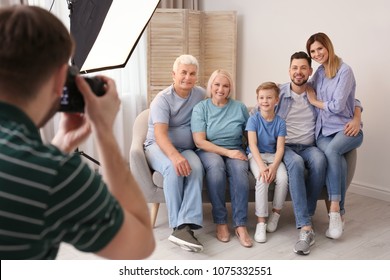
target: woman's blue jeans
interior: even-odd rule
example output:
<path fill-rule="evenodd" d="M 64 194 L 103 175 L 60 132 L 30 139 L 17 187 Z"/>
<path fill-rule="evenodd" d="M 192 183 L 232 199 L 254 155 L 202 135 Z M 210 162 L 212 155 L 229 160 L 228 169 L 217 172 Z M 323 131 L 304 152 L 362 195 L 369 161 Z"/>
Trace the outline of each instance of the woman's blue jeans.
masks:
<path fill-rule="evenodd" d="M 361 129 L 357 136 L 348 136 L 344 134 L 344 130 L 330 136 L 325 136 L 320 134 L 317 140 L 317 145 L 325 154 L 327 161 L 326 183 L 330 201 L 340 201 L 340 213 L 342 216 L 345 212 L 344 205 L 347 186 L 347 163 L 344 154 L 360 146 L 363 141 L 363 132 Z"/>
<path fill-rule="evenodd" d="M 245 226 L 247 221 L 249 185 L 248 172 L 248 161 L 233 159 L 209 152 L 198 150 L 197 153 L 202 162 L 206 175 L 206 181 L 209 197 L 212 204 L 212 212 L 214 223 L 219 224 L 227 224 L 228 216 L 226 206 L 226 183 L 228 179 L 231 200 L 233 225 L 234 227 Z"/>

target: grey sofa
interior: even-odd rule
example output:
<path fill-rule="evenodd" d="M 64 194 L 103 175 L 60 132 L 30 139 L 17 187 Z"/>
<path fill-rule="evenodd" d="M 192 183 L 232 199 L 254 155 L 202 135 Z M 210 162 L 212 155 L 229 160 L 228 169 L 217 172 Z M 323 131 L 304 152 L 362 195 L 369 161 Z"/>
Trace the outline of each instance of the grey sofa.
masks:
<path fill-rule="evenodd" d="M 151 211 L 151 220 L 153 227 L 155 223 L 160 203 L 165 203 L 165 200 L 163 190 L 163 178 L 161 174 L 150 169 L 145 156 L 143 144 L 146 137 L 148 126 L 149 109 L 146 109 L 138 115 L 134 123 L 133 130 L 133 137 L 129 155 L 130 161 L 130 168 L 137 182 L 142 190 L 147 202 L 152 204 Z M 356 149 L 348 153 L 346 156 L 348 167 L 347 187 L 349 186 L 352 180 L 356 167 L 357 153 Z M 249 198 L 249 202 L 255 202 L 255 186 L 256 180 L 250 171 L 249 173 L 250 189 Z M 204 186 L 202 194 L 204 203 L 209 203 L 210 201 L 208 197 L 206 187 Z M 326 185 L 324 188 L 319 199 L 327 201 L 327 194 Z M 273 201 L 273 186 L 270 186 L 269 195 L 268 194 L 269 201 Z M 286 201 L 292 201 L 290 196 L 288 193 Z M 227 201 L 230 201 L 230 196 L 227 194 Z"/>

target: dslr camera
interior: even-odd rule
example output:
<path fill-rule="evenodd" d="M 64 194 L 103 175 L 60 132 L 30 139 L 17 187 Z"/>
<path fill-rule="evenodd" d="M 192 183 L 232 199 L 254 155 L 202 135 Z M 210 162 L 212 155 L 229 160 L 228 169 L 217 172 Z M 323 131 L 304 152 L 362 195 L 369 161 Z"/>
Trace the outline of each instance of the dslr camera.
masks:
<path fill-rule="evenodd" d="M 84 99 L 75 82 L 75 78 L 79 72 L 78 68 L 75 66 L 69 66 L 67 76 L 66 82 L 64 86 L 62 95 L 60 100 L 60 104 L 59 111 L 62 112 L 68 112 L 83 113 L 85 104 Z M 100 78 L 96 77 L 84 77 L 89 86 L 96 96 L 101 96 L 105 94 L 104 82 Z"/>

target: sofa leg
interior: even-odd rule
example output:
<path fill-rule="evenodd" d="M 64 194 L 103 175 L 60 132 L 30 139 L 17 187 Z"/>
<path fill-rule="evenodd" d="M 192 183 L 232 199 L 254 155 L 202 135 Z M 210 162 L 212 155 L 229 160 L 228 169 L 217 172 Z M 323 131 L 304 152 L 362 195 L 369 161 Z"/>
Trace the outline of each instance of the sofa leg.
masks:
<path fill-rule="evenodd" d="M 161 203 L 152 203 L 151 208 L 151 214 L 150 212 L 151 219 L 151 223 L 153 228 L 154 228 L 158 212 L 160 204 Z"/>

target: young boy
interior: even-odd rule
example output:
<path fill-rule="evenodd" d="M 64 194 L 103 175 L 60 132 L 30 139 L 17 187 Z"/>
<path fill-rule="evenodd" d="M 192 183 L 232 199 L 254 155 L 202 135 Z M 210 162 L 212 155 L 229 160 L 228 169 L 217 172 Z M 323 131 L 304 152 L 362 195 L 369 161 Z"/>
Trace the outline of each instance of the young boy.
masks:
<path fill-rule="evenodd" d="M 256 231 L 254 237 L 255 241 L 262 243 L 266 242 L 266 231 L 273 232 L 276 230 L 281 210 L 285 200 L 288 188 L 288 180 L 286 168 L 282 162 L 284 151 L 285 137 L 287 134 L 285 121 L 274 113 L 275 107 L 279 100 L 279 88 L 274 82 L 265 82 L 258 87 L 256 91 L 257 95 L 257 102 L 260 110 L 250 117 L 247 123 L 246 130 L 248 133 L 248 139 L 249 145 L 248 150 L 248 154 L 250 169 L 256 179 L 256 193 L 255 197 L 257 222 Z M 273 208 L 267 223 L 268 211 L 268 192 L 269 184 L 275 181 L 275 193 L 273 203 Z"/>

